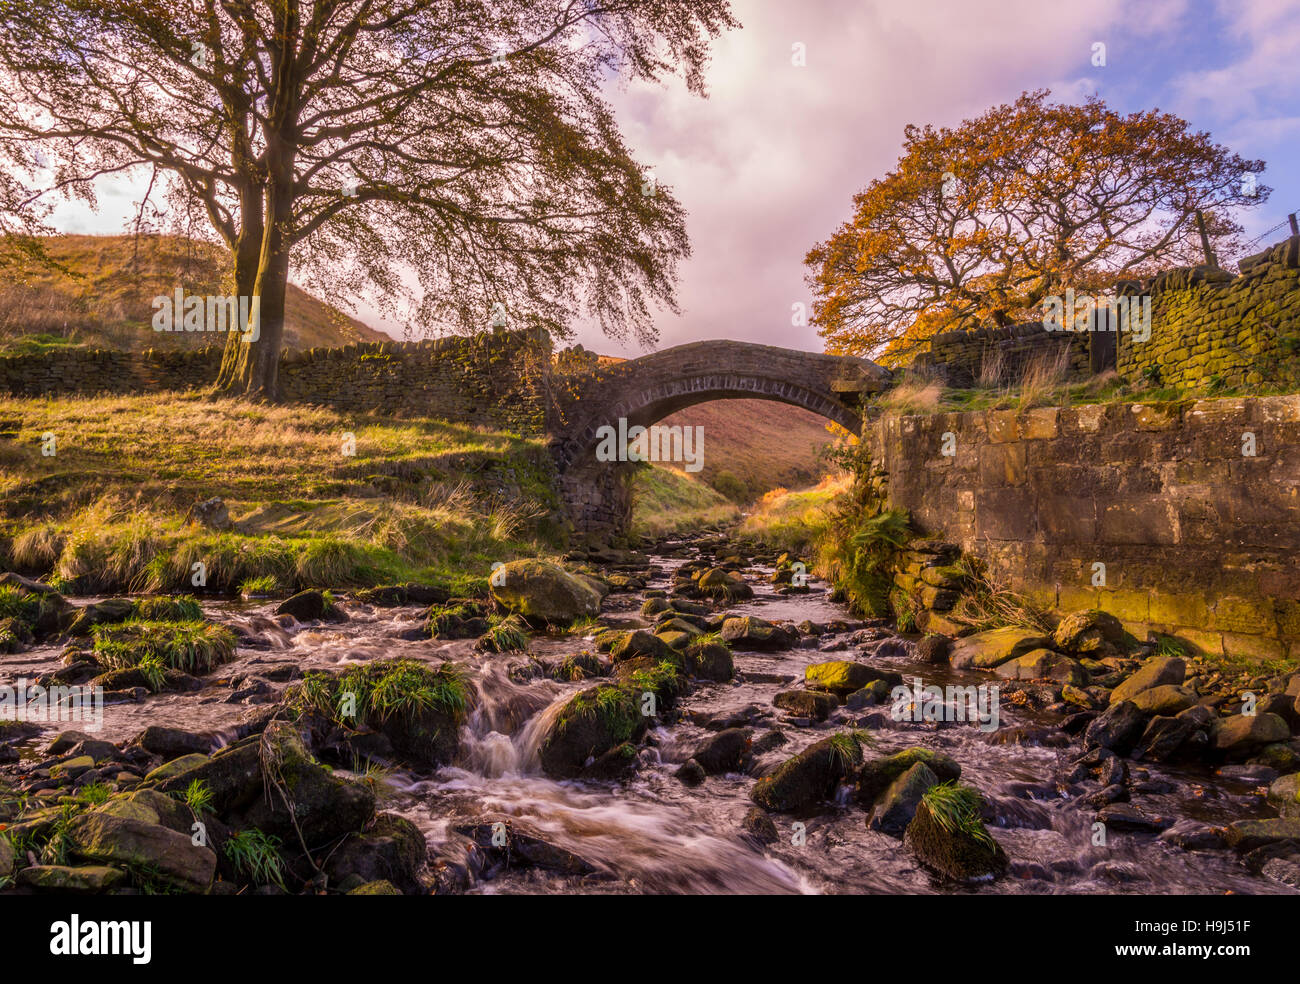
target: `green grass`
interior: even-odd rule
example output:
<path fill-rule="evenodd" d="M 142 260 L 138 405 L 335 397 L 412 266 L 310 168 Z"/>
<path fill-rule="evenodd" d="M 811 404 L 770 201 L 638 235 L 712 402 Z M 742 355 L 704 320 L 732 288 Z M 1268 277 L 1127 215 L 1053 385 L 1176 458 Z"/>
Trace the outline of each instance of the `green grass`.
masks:
<path fill-rule="evenodd" d="M 827 534 L 833 517 L 835 500 L 847 489 L 847 479 L 841 476 L 826 477 L 816 486 L 800 490 L 774 489 L 766 494 L 739 526 L 738 532 L 742 538 L 769 548 L 801 555 L 810 553 L 814 545 Z"/>
<path fill-rule="evenodd" d="M 202 608 L 198 600 L 189 595 L 177 597 L 156 597 L 142 598 L 135 601 L 134 605 L 136 618 L 145 621 L 173 621 L 178 622 L 197 621 L 203 618 Z"/>
<path fill-rule="evenodd" d="M 258 575 L 244 579 L 239 585 L 238 590 L 241 595 L 251 596 L 264 595 L 275 595 L 280 593 L 279 583 L 276 577 L 272 575 Z"/>
<path fill-rule="evenodd" d="M 930 814 L 942 829 L 951 834 L 965 835 L 992 848 L 994 843 L 981 818 L 983 798 L 976 790 L 955 780 L 951 780 L 932 787 L 923 794 L 923 800 Z"/>
<path fill-rule="evenodd" d="M 38 399 L 0 397 L 0 419 L 17 438 L 0 443 L 0 568 L 49 577 L 70 593 L 148 593 L 235 594 L 244 584 L 274 585 L 276 593 L 412 581 L 482 587 L 493 562 L 556 552 L 560 531 L 550 517 L 559 504 L 552 482 L 553 466 L 542 439 L 426 418 L 396 420 L 383 414 L 345 414 L 318 407 L 264 405 L 236 399 L 215 399 L 196 391 L 133 396 Z M 189 507 L 216 494 L 224 500 L 236 528 L 221 533 L 186 523 Z M 56 456 L 41 455 L 41 434 L 52 431 L 60 438 Z M 356 455 L 342 454 L 341 435 L 355 434 Z"/>
<path fill-rule="evenodd" d="M 223 852 L 236 871 L 252 885 L 269 884 L 284 888 L 285 863 L 281 851 L 281 842 L 279 838 L 256 829 L 248 829 L 231 835 L 223 845 Z"/>
<path fill-rule="evenodd" d="M 608 685 L 603 685 L 588 691 L 584 691 L 575 696 L 569 706 L 569 720 L 586 718 L 598 721 L 617 744 L 626 741 L 635 733 L 641 717 L 635 697 L 626 689 Z"/>
<path fill-rule="evenodd" d="M 159 622 L 133 620 L 117 624 L 94 626 L 92 654 L 100 664 L 110 669 L 132 668 L 148 662 L 188 673 L 207 673 L 234 657 L 236 642 L 234 634 L 227 628 L 203 621 L 179 622 Z"/>
<path fill-rule="evenodd" d="M 462 671 L 448 662 L 435 669 L 415 660 L 395 659 L 353 665 L 337 676 L 321 672 L 309 672 L 290 694 L 289 706 L 297 714 L 315 711 L 342 726 L 355 728 L 368 723 L 381 723 L 397 715 L 414 718 L 428 711 L 440 713 L 457 722 L 462 721 L 473 703 L 472 691 Z M 347 716 L 348 701 L 355 705 L 355 717 Z"/>
<path fill-rule="evenodd" d="M 481 648 L 487 651 L 498 653 L 527 650 L 529 639 L 528 626 L 519 615 L 510 615 L 489 628 L 488 632 L 482 637 L 479 644 Z"/>
<path fill-rule="evenodd" d="M 633 532 L 641 536 L 655 538 L 686 530 L 734 522 L 741 514 L 735 503 L 693 475 L 655 464 L 647 464 L 634 470 L 632 482 L 633 510 Z"/>
<path fill-rule="evenodd" d="M 212 790 L 205 781 L 196 778 L 188 785 L 184 791 L 178 791 L 179 797 L 191 810 L 195 816 L 211 812 L 215 796 Z"/>
<path fill-rule="evenodd" d="M 835 733 L 830 739 L 831 755 L 842 773 L 847 773 L 861 764 L 863 760 L 863 746 L 869 744 L 871 740 L 868 733 L 858 730 L 853 730 Z"/>

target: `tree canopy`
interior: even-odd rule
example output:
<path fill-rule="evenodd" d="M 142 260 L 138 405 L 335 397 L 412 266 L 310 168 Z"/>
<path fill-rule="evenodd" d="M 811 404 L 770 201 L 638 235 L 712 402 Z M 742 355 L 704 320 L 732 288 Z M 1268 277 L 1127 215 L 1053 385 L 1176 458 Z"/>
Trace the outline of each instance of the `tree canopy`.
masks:
<path fill-rule="evenodd" d="M 1042 301 L 1068 288 L 1101 291 L 1119 279 L 1143 276 L 1161 266 L 1203 262 L 1198 212 L 1203 216 L 1207 237 L 1220 257 L 1240 250 L 1234 209 L 1262 204 L 1270 190 L 1258 180 L 1265 162 L 1240 158 L 1176 116 L 1153 109 L 1122 116 L 1094 97 L 1078 105 L 1050 103 L 1048 91 L 1040 89 L 953 128 L 907 126 L 899 164 L 853 198 L 853 216 L 806 257 L 815 294 L 813 317 L 831 352 L 862 355 L 887 349 L 897 357 L 938 331 L 1042 318 Z"/>
<path fill-rule="evenodd" d="M 99 177 L 148 169 L 151 188 L 175 218 L 196 218 L 233 252 L 236 292 L 261 299 L 258 339 L 230 336 L 221 384 L 226 389 L 273 395 L 282 332 L 285 288 L 291 271 L 331 299 L 346 302 L 365 289 L 392 312 L 402 300 L 416 324 L 430 330 L 476 331 L 498 324 L 544 328 L 563 339 L 585 315 L 614 337 L 653 341 L 652 306 L 675 307 L 676 264 L 689 253 L 682 209 L 668 188 L 656 185 L 626 145 L 602 91 L 614 76 L 659 81 L 677 73 L 700 95 L 710 40 L 737 23 L 722 0 L 0 0 L 0 163 L 34 175 L 42 153 L 54 180 L 11 196 L 23 215 L 53 195 L 93 202 Z"/>

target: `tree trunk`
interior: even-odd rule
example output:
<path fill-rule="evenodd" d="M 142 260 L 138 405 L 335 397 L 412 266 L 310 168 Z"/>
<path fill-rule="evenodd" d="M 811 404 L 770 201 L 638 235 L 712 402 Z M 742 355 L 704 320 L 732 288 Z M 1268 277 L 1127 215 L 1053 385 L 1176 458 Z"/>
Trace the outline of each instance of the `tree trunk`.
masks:
<path fill-rule="evenodd" d="M 241 227 L 235 250 L 235 289 L 238 297 L 254 298 L 260 262 L 260 257 L 265 230 L 264 209 L 261 187 L 252 186 L 241 194 Z M 218 391 L 237 393 L 244 391 L 242 365 L 247 344 L 243 340 L 243 333 L 232 331 L 228 336 L 216 385 Z"/>
<path fill-rule="evenodd" d="M 257 327 L 247 340 L 241 334 L 232 335 L 224 360 L 219 389 L 267 400 L 275 400 L 277 396 L 278 363 L 282 345 L 289 264 L 289 235 L 293 200 L 290 182 L 273 181 L 267 193 L 267 219 L 260 246 L 254 283 L 251 294 L 250 327 Z"/>

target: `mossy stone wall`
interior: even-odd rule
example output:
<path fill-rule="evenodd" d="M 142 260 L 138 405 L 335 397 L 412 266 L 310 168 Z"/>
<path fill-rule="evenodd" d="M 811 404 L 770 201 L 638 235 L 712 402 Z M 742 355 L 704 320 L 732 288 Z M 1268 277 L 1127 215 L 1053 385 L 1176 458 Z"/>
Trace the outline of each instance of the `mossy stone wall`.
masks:
<path fill-rule="evenodd" d="M 1099 608 L 1117 615 L 1140 638 L 1152 630 L 1176 634 L 1209 654 L 1242 659 L 1300 659 L 1300 396 L 1204 399 L 1162 404 L 1115 404 L 909 416 L 876 416 L 865 423 L 862 438 L 885 471 L 889 503 L 907 509 L 921 531 L 986 561 L 998 581 L 1044 605 L 1066 611 Z"/>
<path fill-rule="evenodd" d="M 1230 388 L 1259 388 L 1300 384 L 1300 237 L 1292 237 L 1239 263 L 1239 276 L 1206 267 L 1180 268 L 1163 272 L 1141 286 L 1152 297 L 1152 332 L 1144 343 L 1127 334 L 1120 334 L 1117 362 L 1118 373 L 1131 383 L 1145 379 L 1160 386 L 1192 389 L 1212 384 Z"/>

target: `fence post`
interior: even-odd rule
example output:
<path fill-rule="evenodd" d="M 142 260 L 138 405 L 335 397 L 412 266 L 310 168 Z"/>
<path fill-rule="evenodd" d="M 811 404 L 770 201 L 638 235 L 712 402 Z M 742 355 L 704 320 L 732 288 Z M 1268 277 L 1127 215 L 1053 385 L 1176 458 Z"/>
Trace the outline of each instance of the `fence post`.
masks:
<path fill-rule="evenodd" d="M 1296 213 L 1289 213 L 1288 218 L 1290 226 L 1291 235 L 1296 236 L 1300 235 L 1300 227 L 1297 223 L 1297 217 Z"/>

